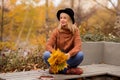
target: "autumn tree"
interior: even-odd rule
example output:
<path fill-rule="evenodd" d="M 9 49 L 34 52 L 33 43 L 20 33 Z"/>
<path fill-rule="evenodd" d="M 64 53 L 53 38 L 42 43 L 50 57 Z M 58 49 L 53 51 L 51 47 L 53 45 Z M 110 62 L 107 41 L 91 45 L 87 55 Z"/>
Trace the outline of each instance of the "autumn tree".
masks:
<path fill-rule="evenodd" d="M 4 13 L 4 34 L 3 32 L 4 37 L 4 41 L 12 41 L 16 42 L 16 46 L 22 43 L 23 43 L 23 45 L 31 44 L 30 40 L 31 41 L 35 41 L 32 39 L 37 39 L 37 37 L 42 38 L 40 39 L 44 38 L 39 36 L 43 36 L 46 38 L 47 38 L 46 36 L 49 36 L 49 34 L 51 31 L 56 25 L 56 18 L 55 20 L 56 16 L 52 13 L 55 13 L 55 9 L 53 5 L 52 1 L 49 1 L 49 5 L 48 8 L 45 6 L 47 5 L 38 5 L 36 4 L 40 1 L 36 0 L 35 1 L 33 0 L 21 0 L 19 4 L 16 5 L 16 0 L 11 0 L 9 4 L 9 8 L 10 8 L 8 12 Z M 46 22 L 49 27 L 46 28 Z M 47 18 L 46 16 L 47 14 Z M 46 11 L 47 10 L 47 13 Z M 44 35 L 45 34 L 47 35 Z"/>
<path fill-rule="evenodd" d="M 120 0 L 117 0 L 113 2 L 112 0 L 105 0 L 113 7 L 110 8 L 107 5 L 104 5 L 98 2 L 97 0 L 94 0 L 96 3 L 105 9 L 108 10 L 110 13 L 111 14 L 111 19 L 108 21 L 111 22 L 111 23 L 109 23 L 109 25 L 107 25 L 109 27 L 109 29 L 106 29 L 106 30 L 109 30 L 109 33 L 106 33 L 109 34 L 110 33 L 118 37 L 119 37 L 120 34 L 120 30 L 118 26 L 120 24 L 119 22 L 120 22 L 119 16 L 120 16 Z M 117 3 L 116 5 L 115 3 Z M 111 29 L 110 31 L 109 29 Z M 105 30 L 104 32 L 106 32 Z M 110 27 L 110 26 L 112 26 Z M 113 16 L 114 15 L 114 16 Z M 111 24 L 112 23 L 112 24 Z"/>

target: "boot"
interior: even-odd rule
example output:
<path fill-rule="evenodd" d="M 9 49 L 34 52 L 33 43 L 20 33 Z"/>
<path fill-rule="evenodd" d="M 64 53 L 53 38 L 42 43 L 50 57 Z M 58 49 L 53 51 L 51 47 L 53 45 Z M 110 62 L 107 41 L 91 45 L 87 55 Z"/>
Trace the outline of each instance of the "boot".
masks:
<path fill-rule="evenodd" d="M 80 68 L 69 68 L 66 73 L 67 74 L 79 75 L 83 73 L 83 70 Z"/>

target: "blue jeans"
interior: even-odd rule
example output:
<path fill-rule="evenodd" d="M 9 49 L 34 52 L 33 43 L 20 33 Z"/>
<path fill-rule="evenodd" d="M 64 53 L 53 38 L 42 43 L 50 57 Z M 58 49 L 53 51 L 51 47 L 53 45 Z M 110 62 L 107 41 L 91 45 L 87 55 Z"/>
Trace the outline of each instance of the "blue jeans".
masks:
<path fill-rule="evenodd" d="M 79 52 L 74 56 L 70 58 L 67 62 L 67 63 L 69 66 L 70 67 L 77 67 L 83 60 L 84 55 L 82 51 Z M 50 56 L 51 53 L 49 51 L 45 51 L 43 57 L 43 58 L 45 62 L 48 66 L 49 68 L 50 65 L 48 61 L 47 61 Z"/>

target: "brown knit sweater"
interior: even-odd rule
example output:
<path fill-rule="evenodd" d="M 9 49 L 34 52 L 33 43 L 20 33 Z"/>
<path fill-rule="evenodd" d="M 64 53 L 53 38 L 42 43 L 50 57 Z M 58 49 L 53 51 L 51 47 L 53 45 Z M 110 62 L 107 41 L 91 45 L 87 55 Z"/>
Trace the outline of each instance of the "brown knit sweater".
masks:
<path fill-rule="evenodd" d="M 46 45 L 46 50 L 52 52 L 54 50 L 59 49 L 65 52 L 65 53 L 69 53 L 71 57 L 72 56 L 73 56 L 77 54 L 81 49 L 81 41 L 79 33 L 80 35 L 79 30 L 79 29 L 76 30 L 74 34 L 68 30 L 59 30 L 57 27 L 55 30 L 54 28 L 53 34 L 52 32 L 51 36 L 48 41 Z"/>

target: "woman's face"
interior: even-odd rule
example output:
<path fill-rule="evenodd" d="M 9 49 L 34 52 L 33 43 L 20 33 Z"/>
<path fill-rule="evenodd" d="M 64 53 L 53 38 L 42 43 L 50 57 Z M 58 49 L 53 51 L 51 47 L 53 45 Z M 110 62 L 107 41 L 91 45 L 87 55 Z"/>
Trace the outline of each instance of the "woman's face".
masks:
<path fill-rule="evenodd" d="M 65 13 L 61 13 L 60 16 L 60 23 L 62 27 L 66 27 L 68 25 L 69 15 Z"/>

